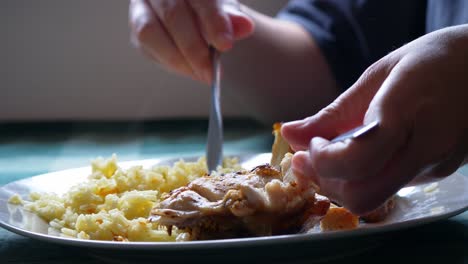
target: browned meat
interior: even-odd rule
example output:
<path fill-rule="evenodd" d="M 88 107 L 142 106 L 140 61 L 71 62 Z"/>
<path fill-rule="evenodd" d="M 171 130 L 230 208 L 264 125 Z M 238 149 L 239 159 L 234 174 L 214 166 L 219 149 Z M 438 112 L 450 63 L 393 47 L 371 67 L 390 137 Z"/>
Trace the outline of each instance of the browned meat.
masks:
<path fill-rule="evenodd" d="M 319 198 L 305 180 L 295 176 L 290 168 L 291 154 L 287 154 L 283 160 L 280 166 L 276 168 L 266 165 L 259 166 L 251 171 L 244 171 L 222 175 L 207 176 L 194 180 L 187 186 L 179 188 L 171 192 L 168 197 L 155 207 L 152 211 L 152 219 L 162 225 L 168 226 L 170 231 L 172 226 L 187 230 L 192 233 L 192 239 L 203 239 L 269 235 L 300 231 L 303 227 L 308 226 L 319 221 L 321 216 L 325 215 L 330 205 L 329 200 L 323 197 Z"/>

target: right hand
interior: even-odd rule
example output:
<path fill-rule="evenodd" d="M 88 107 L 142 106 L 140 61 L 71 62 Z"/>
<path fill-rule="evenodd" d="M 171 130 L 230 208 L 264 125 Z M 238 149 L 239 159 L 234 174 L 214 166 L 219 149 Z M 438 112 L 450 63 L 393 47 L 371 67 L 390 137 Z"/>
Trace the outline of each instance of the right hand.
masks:
<path fill-rule="evenodd" d="M 212 79 L 212 63 L 210 58 L 209 45 L 213 46 L 220 51 L 226 51 L 232 48 L 234 41 L 248 37 L 253 33 L 254 27 L 253 21 L 245 14 L 239 10 L 239 3 L 235 0 L 130 0 L 129 15 L 132 43 L 151 58 L 167 69 L 203 82 L 210 83 Z"/>
<path fill-rule="evenodd" d="M 281 133 L 296 152 L 292 160 L 292 167 L 296 174 L 306 176 L 320 188 L 320 193 L 339 203 L 357 215 L 367 214 L 382 204 L 400 189 L 412 181 L 439 180 L 452 174 L 464 163 L 468 160 L 468 106 L 466 102 L 468 95 L 468 25 L 461 25 L 438 30 L 423 36 L 390 53 L 367 69 L 357 82 L 328 106 L 313 116 L 303 120 L 283 124 Z M 361 138 L 333 143 L 329 140 L 360 124 L 367 124 L 373 121 L 379 121 L 378 129 Z"/>

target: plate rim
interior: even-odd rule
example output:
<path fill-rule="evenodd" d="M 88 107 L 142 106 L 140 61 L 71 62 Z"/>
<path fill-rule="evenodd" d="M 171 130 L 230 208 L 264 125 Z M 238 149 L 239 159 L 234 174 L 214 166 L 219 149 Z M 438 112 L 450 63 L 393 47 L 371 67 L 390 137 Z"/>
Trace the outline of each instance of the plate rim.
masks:
<path fill-rule="evenodd" d="M 0 227 L 19 235 L 30 238 L 57 244 L 84 247 L 90 247 L 98 249 L 120 249 L 125 248 L 135 250 L 153 250 L 166 251 L 189 250 L 228 248 L 235 248 L 253 246 L 264 246 L 280 244 L 285 242 L 292 243 L 297 243 L 336 239 L 381 234 L 397 230 L 402 230 L 424 225 L 452 217 L 462 213 L 468 210 L 468 203 L 459 209 L 415 219 L 411 219 L 399 222 L 382 225 L 368 225 L 364 228 L 349 230 L 330 231 L 319 233 L 291 234 L 284 235 L 240 238 L 174 242 L 124 242 L 97 240 L 89 240 L 74 238 L 69 238 L 56 236 L 35 232 L 20 228 L 5 222 L 0 217 Z M 119 162 L 118 165 L 124 167 L 129 167 L 140 162 L 151 163 L 155 165 L 165 162 L 174 162 L 178 160 L 196 160 L 201 156 L 189 155 L 184 155 L 179 157 L 165 157 L 149 159 L 133 160 Z M 45 173 L 10 182 L 0 187 L 0 191 L 6 191 L 8 186 L 32 179 L 70 171 L 89 169 L 92 166 L 86 166 L 78 167 Z M 267 152 L 259 153 L 251 153 L 240 153 L 225 155 L 228 156 L 253 156 L 271 154 Z M 448 177 L 466 177 L 458 171 Z"/>

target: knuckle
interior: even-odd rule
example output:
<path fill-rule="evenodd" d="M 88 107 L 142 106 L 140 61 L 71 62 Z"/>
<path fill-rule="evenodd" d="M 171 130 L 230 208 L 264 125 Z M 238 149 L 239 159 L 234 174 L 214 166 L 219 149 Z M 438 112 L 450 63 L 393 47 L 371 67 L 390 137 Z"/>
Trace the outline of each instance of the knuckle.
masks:
<path fill-rule="evenodd" d="M 341 102 L 341 98 L 338 98 L 335 100 L 329 105 L 325 108 L 322 109 L 318 114 L 321 118 L 322 119 L 337 121 L 339 121 L 345 118 L 345 116 L 340 106 Z"/>
<path fill-rule="evenodd" d="M 374 74 L 375 74 L 380 71 L 382 67 L 381 68 L 382 61 L 380 60 L 374 63 L 370 66 L 364 71 L 364 76 L 370 76 Z"/>
<path fill-rule="evenodd" d="M 177 1 L 161 1 L 161 2 L 157 10 L 156 10 L 164 24 L 169 25 L 173 25 L 176 20 L 178 16 L 177 14 L 179 13 L 180 7 L 183 2 L 181 1 L 175 0 Z"/>
<path fill-rule="evenodd" d="M 358 80 L 358 84 L 362 85 L 368 83 L 372 81 L 374 77 L 375 76 L 380 73 L 382 68 L 381 65 L 380 61 L 377 61 L 367 68 L 362 74 Z"/>

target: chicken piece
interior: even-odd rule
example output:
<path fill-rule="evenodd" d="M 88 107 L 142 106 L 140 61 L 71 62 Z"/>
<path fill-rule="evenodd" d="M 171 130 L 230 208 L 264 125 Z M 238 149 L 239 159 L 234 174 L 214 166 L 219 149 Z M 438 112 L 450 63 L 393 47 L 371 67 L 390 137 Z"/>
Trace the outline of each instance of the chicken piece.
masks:
<path fill-rule="evenodd" d="M 270 163 L 270 165 L 277 168 L 279 167 L 282 160 L 286 154 L 287 153 L 293 153 L 293 152 L 287 141 L 282 137 L 281 132 L 281 128 L 282 124 L 280 123 L 276 123 L 273 125 L 273 129 L 274 141 L 272 147 L 272 155 Z"/>
<path fill-rule="evenodd" d="M 389 199 L 381 206 L 368 214 L 361 216 L 350 216 L 351 213 L 346 209 L 338 209 L 332 208 L 323 221 L 326 222 L 322 225 L 328 230 L 332 230 L 342 229 L 338 226 L 345 226 L 351 228 L 358 228 L 358 223 L 357 218 L 369 223 L 379 222 L 384 220 L 393 210 L 395 206 L 395 195 Z M 287 153 L 294 153 L 286 140 L 281 136 L 281 123 L 275 123 L 273 126 L 273 134 L 275 138 L 272 147 L 272 155 L 270 164 L 275 167 L 279 166 L 281 160 L 285 155 Z M 313 184 L 313 187 L 317 193 L 320 193 L 319 187 Z M 328 222 L 330 221 L 337 221 L 336 223 Z"/>
<path fill-rule="evenodd" d="M 353 229 L 357 228 L 359 224 L 359 217 L 351 213 L 350 211 L 343 207 L 338 207 L 332 205 L 326 214 L 320 222 L 320 226 L 321 230 L 326 231 L 346 230 Z"/>
<path fill-rule="evenodd" d="M 321 219 L 320 224 L 321 230 L 326 231 L 346 230 L 358 228 L 359 224 L 359 220 L 369 223 L 373 223 L 378 222 L 385 220 L 394 208 L 395 204 L 395 196 L 393 196 L 378 208 L 365 215 L 359 216 L 353 214 L 348 210 L 346 208 L 337 206 L 332 203 L 328 211 L 325 216 Z"/>
<path fill-rule="evenodd" d="M 169 193 L 168 197 L 157 205 L 152 211 L 151 219 L 161 225 L 169 226 L 168 231 L 173 226 L 189 231 L 194 239 L 205 239 L 270 235 L 281 234 L 300 231 L 305 225 L 309 226 L 317 223 L 328 210 L 330 202 L 324 197 L 316 198 L 315 193 L 306 180 L 295 176 L 290 168 L 291 154 L 287 154 L 278 168 L 267 165 L 259 166 L 250 171 L 244 171 L 222 175 L 215 175 L 202 177 L 193 181 L 187 186 L 179 188 Z"/>

